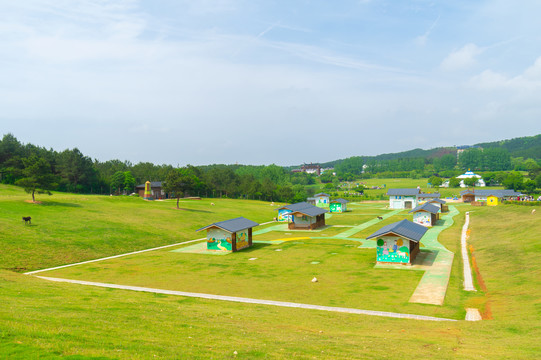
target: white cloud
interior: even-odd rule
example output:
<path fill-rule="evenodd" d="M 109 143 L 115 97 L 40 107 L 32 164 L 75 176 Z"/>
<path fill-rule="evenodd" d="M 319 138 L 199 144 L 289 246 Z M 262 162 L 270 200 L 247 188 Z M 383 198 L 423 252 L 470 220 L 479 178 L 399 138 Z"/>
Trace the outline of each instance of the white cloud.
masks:
<path fill-rule="evenodd" d="M 484 50 L 471 43 L 466 45 L 460 49 L 452 52 L 443 60 L 440 66 L 443 70 L 448 71 L 453 71 L 466 69 L 472 67 L 476 62 L 476 57 L 481 54 Z"/>
<path fill-rule="evenodd" d="M 471 78 L 468 83 L 469 86 L 482 90 L 500 90 L 529 91 L 537 90 L 541 89 L 541 57 L 536 59 L 533 65 L 524 70 L 521 74 L 513 77 L 507 76 L 503 74 L 495 72 L 489 69 Z"/>

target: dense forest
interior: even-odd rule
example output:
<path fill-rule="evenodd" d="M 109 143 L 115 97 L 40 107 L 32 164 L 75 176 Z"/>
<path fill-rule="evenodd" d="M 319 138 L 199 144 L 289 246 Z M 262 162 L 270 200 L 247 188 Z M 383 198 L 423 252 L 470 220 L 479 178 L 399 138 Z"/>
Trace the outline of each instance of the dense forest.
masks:
<path fill-rule="evenodd" d="M 132 194 L 135 190 L 135 186 L 148 181 L 165 181 L 169 179 L 168 190 L 180 196 L 190 195 L 194 196 L 243 198 L 279 201 L 304 201 L 308 196 L 313 195 L 313 189 L 308 186 L 316 183 L 316 176 L 303 173 L 292 173 L 283 167 L 275 165 L 261 166 L 229 165 L 188 166 L 177 170 L 172 165 L 158 165 L 146 162 L 134 164 L 128 161 L 112 160 L 101 162 L 84 155 L 76 148 L 57 151 L 19 142 L 13 134 L 6 134 L 0 142 L 0 182 L 7 184 L 13 184 L 21 186 L 31 193 L 46 193 L 52 191 L 61 191 L 77 193 L 102 194 Z"/>
<path fill-rule="evenodd" d="M 321 183 L 325 184 L 324 190 L 339 189 L 340 182 L 368 178 L 430 178 L 436 186 L 442 177 L 452 179 L 468 169 L 480 172 L 488 183 L 501 184 L 509 188 L 531 191 L 541 187 L 541 135 L 492 143 L 479 144 L 479 148 L 469 148 L 457 156 L 455 148 L 440 148 L 429 150 L 416 149 L 407 152 L 369 157 L 356 156 L 321 165 L 334 167 L 334 171 L 328 171 L 320 176 L 290 171 L 292 169 L 272 164 L 264 166 L 214 164 L 205 166 L 188 166 L 178 169 L 170 165 L 158 165 L 146 162 L 134 164 L 128 161 L 110 160 L 103 162 L 87 157 L 76 148 L 58 151 L 20 142 L 11 134 L 5 134 L 0 142 L 0 182 L 7 184 L 16 184 L 33 194 L 54 191 L 95 194 L 133 194 L 136 186 L 147 181 L 163 181 L 167 192 L 181 196 L 227 197 L 292 202 L 303 201 L 314 193 L 318 186 L 310 186 Z M 527 179 L 519 172 L 528 172 Z"/>

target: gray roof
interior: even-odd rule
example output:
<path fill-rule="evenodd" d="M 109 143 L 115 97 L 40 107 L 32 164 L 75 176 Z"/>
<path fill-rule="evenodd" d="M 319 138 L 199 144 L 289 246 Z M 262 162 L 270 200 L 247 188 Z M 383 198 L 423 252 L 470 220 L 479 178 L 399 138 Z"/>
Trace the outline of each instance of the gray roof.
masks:
<path fill-rule="evenodd" d="M 162 182 L 151 182 L 151 188 L 163 187 L 162 186 Z M 139 184 L 141 185 L 137 185 L 136 188 L 145 188 L 145 184 Z"/>
<path fill-rule="evenodd" d="M 415 196 L 419 194 L 420 192 L 420 190 L 415 188 L 416 189 L 406 189 L 400 188 L 398 189 L 389 189 L 387 193 L 388 196 Z"/>
<path fill-rule="evenodd" d="M 310 216 L 315 216 L 326 213 L 329 211 L 315 206 L 306 202 L 301 202 L 299 203 L 282 206 L 276 210 L 285 209 L 289 209 L 292 213 L 297 212 Z"/>
<path fill-rule="evenodd" d="M 439 213 L 437 212 L 441 209 L 439 207 L 434 205 L 427 202 L 423 204 L 416 207 L 410 211 L 408 212 L 410 213 L 414 212 L 423 211 L 429 212 L 434 214 Z"/>
<path fill-rule="evenodd" d="M 387 225 L 383 227 L 366 238 L 369 239 L 385 235 L 391 233 L 401 236 L 415 242 L 419 242 L 428 229 L 424 226 L 412 222 L 406 219 Z"/>
<path fill-rule="evenodd" d="M 320 193 L 313 195 L 317 197 L 318 196 L 325 196 L 330 197 L 330 195 L 325 193 Z"/>
<path fill-rule="evenodd" d="M 465 190 L 460 193 L 461 196 L 469 194 L 483 196 L 495 196 L 499 198 L 515 196 L 519 196 L 522 194 L 519 192 L 515 192 L 514 190 L 510 190 L 506 189 L 507 190 L 499 189 L 484 189 L 480 190 Z"/>
<path fill-rule="evenodd" d="M 339 199 L 330 200 L 330 203 L 338 203 L 345 204 L 349 202 L 350 201 L 341 198 L 337 198 Z"/>
<path fill-rule="evenodd" d="M 207 229 L 211 227 L 217 227 L 222 229 L 228 232 L 232 233 L 249 228 L 251 228 L 259 225 L 259 224 L 243 217 L 237 217 L 239 218 L 232 219 L 211 224 L 195 231 L 199 231 Z"/>
<path fill-rule="evenodd" d="M 441 197 L 440 193 L 420 193 L 419 195 L 418 193 L 418 198 L 439 198 Z"/>
<path fill-rule="evenodd" d="M 437 203 L 444 204 L 447 202 L 443 200 L 438 198 L 436 198 L 426 201 L 429 203 Z"/>

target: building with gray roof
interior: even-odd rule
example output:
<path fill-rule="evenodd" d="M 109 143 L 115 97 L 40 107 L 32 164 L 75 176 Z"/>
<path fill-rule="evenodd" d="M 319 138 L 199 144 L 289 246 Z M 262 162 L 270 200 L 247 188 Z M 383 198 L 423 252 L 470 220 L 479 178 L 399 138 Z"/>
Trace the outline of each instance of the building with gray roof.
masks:
<path fill-rule="evenodd" d="M 418 206 L 410 211 L 408 212 L 413 214 L 413 223 L 419 224 L 423 226 L 430 227 L 434 225 L 439 217 L 438 214 L 440 210 L 440 207 L 426 202 Z"/>
<path fill-rule="evenodd" d="M 203 230 L 207 230 L 207 250 L 216 251 L 229 251 L 234 252 L 252 246 L 252 228 L 259 225 L 258 223 L 242 217 L 236 218 L 211 224 L 196 230 L 198 232 Z"/>
<path fill-rule="evenodd" d="M 387 225 L 378 230 L 365 239 L 376 239 L 377 259 L 377 263 L 387 263 L 411 265 L 420 249 L 419 245 L 422 238 L 426 232 L 428 228 L 405 219 L 388 225 Z"/>
<path fill-rule="evenodd" d="M 325 214 L 329 211 L 305 202 L 295 204 L 285 205 L 277 209 L 279 213 L 279 217 L 286 218 L 287 216 L 288 226 L 289 229 L 307 229 L 311 230 L 320 227 L 325 226 Z"/>

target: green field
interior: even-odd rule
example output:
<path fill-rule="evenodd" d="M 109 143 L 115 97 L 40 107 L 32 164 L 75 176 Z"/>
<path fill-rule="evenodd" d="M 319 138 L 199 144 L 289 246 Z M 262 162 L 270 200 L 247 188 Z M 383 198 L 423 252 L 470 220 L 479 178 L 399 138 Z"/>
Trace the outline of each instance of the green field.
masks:
<path fill-rule="evenodd" d="M 510 205 L 484 208 L 461 205 L 454 226 L 440 234 L 439 241 L 458 255 L 463 211 L 471 211 L 471 245 L 486 290 L 468 294 L 461 290 L 462 285 L 460 256 L 456 255 L 444 306 L 411 304 L 407 301 L 422 271 L 373 269 L 374 251 L 345 245 L 362 243 L 362 231 L 356 241 L 321 239 L 315 231 L 308 240 L 256 244 L 255 248 L 225 256 L 179 253 L 167 249 L 63 269 L 62 276 L 205 292 L 322 304 L 463 318 L 465 306 L 480 308 L 488 320 L 480 322 L 429 322 L 225 302 L 49 282 L 17 272 L 43 268 L 203 237 L 196 229 L 212 222 L 242 215 L 260 223 L 276 217 L 275 207 L 263 202 L 213 199 L 214 206 L 207 200 L 181 202 L 182 210 L 176 210 L 174 202 L 148 202 L 135 198 L 55 194 L 51 197 L 40 197 L 41 205 L 25 203 L 29 196 L 17 188 L 0 185 L 0 246 L 1 250 L 0 292 L 0 358 L 21 359 L 67 359 L 230 358 L 310 359 L 375 358 L 538 358 L 541 351 L 541 268 L 537 260 L 541 252 L 541 223 L 530 207 Z M 346 217 L 353 219 L 352 226 L 375 213 L 374 204 L 352 206 L 352 212 L 331 217 L 335 225 L 347 225 Z M 263 234 L 271 239 L 307 233 L 279 231 Z M 24 226 L 20 216 L 33 216 L 33 226 Z M 322 233 L 349 229 L 331 226 Z M 401 213 L 382 221 L 404 218 Z M 312 275 L 321 280 L 315 284 L 310 282 Z"/>

